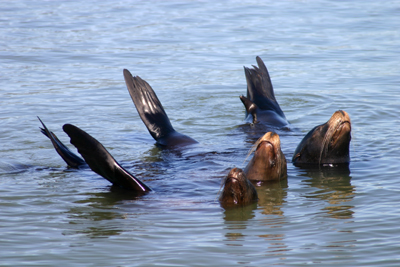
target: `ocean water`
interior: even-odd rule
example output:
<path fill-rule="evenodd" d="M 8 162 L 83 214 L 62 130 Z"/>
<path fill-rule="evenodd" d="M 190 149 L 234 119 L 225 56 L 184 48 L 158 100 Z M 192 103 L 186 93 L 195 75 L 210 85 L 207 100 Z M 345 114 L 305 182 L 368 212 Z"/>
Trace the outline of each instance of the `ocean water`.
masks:
<path fill-rule="evenodd" d="M 26 1 L 0 1 L 0 266 L 228 266 L 306 265 L 381 266 L 398 266 L 400 262 L 400 167 L 399 163 L 400 43 L 400 2 L 395 1 L 106 1 Z M 261 56 L 269 70 L 278 101 L 293 129 L 279 132 L 282 149 L 288 161 L 288 181 L 258 187 L 259 203 L 242 208 L 225 210 L 217 202 L 222 180 L 232 167 L 245 167 L 245 159 L 255 137 L 243 127 L 244 107 L 237 96 L 247 93 L 243 66 L 256 65 L 255 56 Z M 41 134 L 36 115 L 66 144 L 75 151 L 61 125 L 71 122 L 98 139 L 122 165 L 155 191 L 138 198 L 111 187 L 109 182 L 88 169 L 79 171 L 68 169 L 47 138 Z M 347 110 L 352 121 L 351 162 L 348 170 L 306 170 L 292 166 L 291 159 L 295 148 L 305 134 L 315 126 L 324 123 L 338 109 Z M 139 117 L 126 88 L 122 73 L 124 68 L 146 80 L 155 90 L 175 129 L 198 140 L 200 144 L 181 150 L 165 150 L 158 148 Z"/>

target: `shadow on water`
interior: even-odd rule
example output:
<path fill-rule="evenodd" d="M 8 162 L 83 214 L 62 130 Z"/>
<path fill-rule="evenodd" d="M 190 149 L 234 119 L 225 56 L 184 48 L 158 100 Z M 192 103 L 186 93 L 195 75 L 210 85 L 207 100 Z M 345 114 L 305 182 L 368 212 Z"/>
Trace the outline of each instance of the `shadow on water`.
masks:
<path fill-rule="evenodd" d="M 0 160 L 0 175 L 7 175 L 25 172 L 30 170 L 32 169 L 36 170 L 35 169 L 39 170 L 42 168 L 31 165 L 20 163 L 15 161 L 5 160 Z"/>
<path fill-rule="evenodd" d="M 354 198 L 355 192 L 355 187 L 351 183 L 351 179 L 349 167 L 347 166 L 333 167 L 325 167 L 306 169 L 302 169 L 303 172 L 300 175 L 308 178 L 302 181 L 311 188 L 316 189 L 314 192 L 308 193 L 305 196 L 306 198 L 323 200 L 327 202 L 327 206 L 322 209 L 330 217 L 338 219 L 348 219 L 353 217 L 353 212 L 354 206 L 345 204 L 349 202 Z"/>
<path fill-rule="evenodd" d="M 70 221 L 69 222 L 73 229 L 64 234 L 69 235 L 82 234 L 90 238 L 106 238 L 110 236 L 118 235 L 125 230 L 122 227 L 121 220 L 125 220 L 127 218 L 127 214 L 120 210 L 115 208 L 115 205 L 125 201 L 133 202 L 143 197 L 143 193 L 133 193 L 115 186 L 111 186 L 109 191 L 107 192 L 92 193 L 88 195 L 88 198 L 74 202 L 79 205 L 77 205 L 66 212 Z"/>
<path fill-rule="evenodd" d="M 206 146 L 206 148 L 198 144 L 185 147 L 170 148 L 162 147 L 155 145 L 145 153 L 142 158 L 142 161 L 148 163 L 154 163 L 159 164 L 156 166 L 164 166 L 165 168 L 169 168 L 176 167 L 177 163 L 179 166 L 179 162 L 188 162 L 186 161 L 194 162 L 198 162 L 210 159 L 214 160 L 217 156 L 218 158 L 220 154 L 225 154 L 228 152 L 220 151 L 210 150 Z"/>

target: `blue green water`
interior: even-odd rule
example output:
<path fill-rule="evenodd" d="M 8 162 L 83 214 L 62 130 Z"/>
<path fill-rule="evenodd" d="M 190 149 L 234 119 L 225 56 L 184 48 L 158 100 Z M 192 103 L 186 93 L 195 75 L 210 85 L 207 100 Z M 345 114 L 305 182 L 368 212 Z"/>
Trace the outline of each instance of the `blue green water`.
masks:
<path fill-rule="evenodd" d="M 239 265 L 248 266 L 289 265 L 398 266 L 400 262 L 399 164 L 400 42 L 400 3 L 396 1 L 200 1 L 85 1 L 2 1 L 0 8 L 0 264 L 7 266 L 151 266 L 216 266 Z M 256 64 L 255 56 L 261 56 L 269 70 L 277 100 L 295 130 L 280 133 L 283 151 L 288 161 L 288 181 L 258 188 L 259 203 L 245 208 L 225 211 L 217 201 L 222 179 L 232 167 L 245 167 L 244 160 L 251 146 L 249 134 L 239 126 L 244 118 L 244 108 L 238 97 L 247 91 L 243 67 Z M 40 116 L 46 124 L 68 146 L 69 139 L 60 127 L 68 122 L 83 129 L 100 141 L 121 164 L 152 188 L 154 192 L 138 198 L 111 189 L 109 182 L 89 170 L 69 170 L 39 129 L 40 123 L 35 116 Z M 337 109 L 347 110 L 352 120 L 351 164 L 348 172 L 308 171 L 294 167 L 290 161 L 297 144 L 311 128 L 327 121 Z M 127 91 L 122 73 L 124 68 L 148 81 L 158 95 L 175 129 L 198 140 L 200 144 L 181 151 L 158 149 L 140 119 Z"/>

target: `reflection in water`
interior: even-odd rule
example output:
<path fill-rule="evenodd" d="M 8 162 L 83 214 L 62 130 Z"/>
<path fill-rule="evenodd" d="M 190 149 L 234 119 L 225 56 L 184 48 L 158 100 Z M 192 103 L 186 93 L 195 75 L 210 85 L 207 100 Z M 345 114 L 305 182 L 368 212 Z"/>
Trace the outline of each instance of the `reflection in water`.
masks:
<path fill-rule="evenodd" d="M 260 241 L 265 243 L 265 255 L 269 257 L 274 256 L 284 257 L 288 251 L 291 251 L 285 241 L 286 235 L 285 236 L 286 231 L 283 228 L 287 222 L 284 216 L 267 216 L 262 219 L 263 231 L 257 236 L 262 240 Z"/>
<path fill-rule="evenodd" d="M 126 219 L 127 215 L 114 207 L 118 202 L 129 200 L 134 201 L 142 196 L 139 194 L 135 194 L 129 191 L 111 185 L 109 192 L 91 193 L 87 199 L 74 202 L 82 205 L 71 208 L 67 213 L 70 220 L 70 225 L 73 225 L 74 230 L 67 234 L 83 234 L 91 238 L 103 238 L 115 235 L 119 235 L 122 231 L 119 226 L 120 219 Z"/>
<path fill-rule="evenodd" d="M 258 195 L 259 199 L 258 204 L 260 209 L 262 209 L 262 214 L 273 215 L 283 215 L 283 211 L 279 208 L 282 206 L 284 199 L 287 194 L 288 183 L 287 179 L 283 179 L 285 180 L 259 183 L 255 185 Z"/>
<path fill-rule="evenodd" d="M 265 244 L 266 252 L 266 256 L 277 256 L 282 257 L 286 255 L 286 252 L 290 250 L 284 241 L 285 235 L 281 231 L 277 231 L 285 224 L 285 217 L 282 216 L 283 214 L 281 207 L 284 202 L 287 195 L 288 181 L 289 180 L 285 179 L 280 181 L 265 182 L 256 185 L 259 198 L 258 207 L 262 214 L 271 215 L 279 215 L 277 216 L 268 216 L 262 219 L 263 224 L 269 233 L 257 235 L 268 243 Z"/>
<path fill-rule="evenodd" d="M 249 205 L 234 207 L 225 209 L 224 216 L 224 220 L 227 222 L 241 221 L 240 222 L 246 221 L 254 217 L 254 211 L 257 207 L 257 203 L 253 203 Z"/>
<path fill-rule="evenodd" d="M 244 236 L 241 230 L 246 229 L 248 220 L 254 218 L 254 211 L 257 207 L 257 203 L 252 203 L 252 204 L 244 206 L 233 207 L 225 209 L 224 216 L 225 223 L 227 227 L 226 228 L 229 232 L 225 234 L 226 241 L 235 241 L 244 240 Z M 242 245 L 237 243 L 233 244 L 234 243 L 226 243 L 231 246 L 237 245 L 236 246 Z"/>
<path fill-rule="evenodd" d="M 312 178 L 302 181 L 308 185 L 308 186 L 319 189 L 314 192 L 308 194 L 304 197 L 311 198 L 316 198 L 327 201 L 328 205 L 323 209 L 331 218 L 344 219 L 352 218 L 354 206 L 345 204 L 354 198 L 355 187 L 351 185 L 350 180 L 351 180 L 350 171 L 348 166 L 342 166 L 340 167 L 323 167 L 312 169 L 307 169 L 300 175 Z"/>
<path fill-rule="evenodd" d="M 229 232 L 225 234 L 226 241 L 244 241 L 245 236 L 242 232 L 247 226 L 247 220 L 251 219 L 255 217 L 255 210 L 261 210 L 261 214 L 272 215 L 280 215 L 277 217 L 267 217 L 262 220 L 263 230 L 268 231 L 268 233 L 259 235 L 257 236 L 270 243 L 266 245 L 268 255 L 274 254 L 275 255 L 284 254 L 284 252 L 288 250 L 284 242 L 285 234 L 272 232 L 269 230 L 280 228 L 284 223 L 284 217 L 280 216 L 284 214 L 280 208 L 286 196 L 287 180 L 271 182 L 266 182 L 255 184 L 259 199 L 257 203 L 242 207 L 231 208 L 225 210 L 225 223 Z M 230 246 L 241 246 L 242 242 L 238 243 L 226 243 Z"/>
<path fill-rule="evenodd" d="M 162 149 L 162 148 L 158 146 L 154 145 L 148 150 L 148 151 L 144 153 L 144 160 L 147 162 L 158 162 L 162 161 L 162 155 L 161 157 Z"/>

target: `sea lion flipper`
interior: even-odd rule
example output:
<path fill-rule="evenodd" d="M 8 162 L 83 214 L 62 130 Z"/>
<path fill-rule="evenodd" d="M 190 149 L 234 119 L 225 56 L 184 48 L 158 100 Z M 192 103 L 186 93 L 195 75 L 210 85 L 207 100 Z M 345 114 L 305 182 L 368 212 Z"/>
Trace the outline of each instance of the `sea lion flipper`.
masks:
<path fill-rule="evenodd" d="M 256 58 L 258 67 L 254 66 L 252 69 L 244 67 L 247 85 L 247 98 L 254 102 L 261 110 L 273 110 L 285 119 L 285 116 L 278 103 L 275 97 L 273 88 L 269 73 L 264 63 L 261 58 L 257 56 Z"/>
<path fill-rule="evenodd" d="M 170 134 L 170 133 L 175 131 L 162 105 L 154 91 L 149 84 L 138 76 L 134 76 L 126 69 L 124 69 L 123 72 L 126 84 L 130 95 L 142 120 L 146 126 L 148 130 L 154 139 L 157 140 Z"/>
<path fill-rule="evenodd" d="M 254 64 L 252 69 L 244 67 L 247 84 L 247 98 L 248 98 L 254 101 L 257 98 L 263 98 L 263 100 L 268 99 L 276 102 L 272 84 L 269 73 L 264 63 L 261 58 L 257 56 L 256 58 L 258 67 L 254 66 Z"/>
<path fill-rule="evenodd" d="M 258 56 L 257 55 L 256 59 L 258 66 L 258 71 L 261 75 L 262 79 L 262 92 L 264 96 L 276 102 L 276 98 L 275 97 L 273 88 L 270 76 L 268 71 L 262 59 Z"/>
<path fill-rule="evenodd" d="M 258 109 L 257 105 L 247 98 L 242 95 L 241 97 L 240 95 L 240 99 L 244 105 L 246 109 L 247 114 L 251 114 L 253 117 L 253 124 L 257 123 L 257 109 Z"/>
<path fill-rule="evenodd" d="M 127 171 L 122 167 L 119 164 L 105 148 L 101 143 L 81 129 L 71 124 L 65 124 L 62 129 L 67 133 L 71 140 L 70 141 L 78 150 L 78 151 L 92 170 L 106 179 L 113 184 L 121 187 L 127 189 L 139 192 L 151 191 L 151 189 L 142 182 Z"/>
<path fill-rule="evenodd" d="M 46 126 L 39 117 L 38 118 L 41 123 L 43 127 L 44 128 L 40 128 L 42 133 L 50 139 L 56 151 L 67 164 L 69 166 L 73 168 L 78 168 L 83 165 L 85 165 L 85 161 L 78 156 L 74 153 L 69 150 L 57 137 L 53 132 L 50 132 Z"/>
<path fill-rule="evenodd" d="M 138 76 L 134 76 L 126 69 L 124 69 L 123 73 L 128 90 L 138 112 L 142 120 L 146 126 L 152 137 L 156 140 L 158 145 L 169 146 L 184 145 L 197 143 L 197 141 L 185 135 L 175 131 L 162 105 L 154 91 L 149 84 Z"/>

